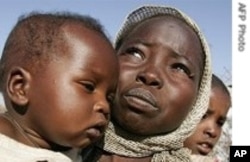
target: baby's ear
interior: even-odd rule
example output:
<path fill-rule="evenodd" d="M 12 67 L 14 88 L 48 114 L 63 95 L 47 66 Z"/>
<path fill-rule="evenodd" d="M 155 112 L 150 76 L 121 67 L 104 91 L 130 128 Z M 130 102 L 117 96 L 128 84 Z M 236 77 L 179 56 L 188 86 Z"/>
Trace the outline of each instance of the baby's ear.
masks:
<path fill-rule="evenodd" d="M 29 87 L 30 87 L 30 78 L 31 80 L 30 74 L 28 71 L 20 67 L 16 67 L 12 68 L 9 74 L 7 82 L 7 92 L 12 102 L 19 106 L 24 106 L 28 104 L 29 100 L 27 95 Z"/>

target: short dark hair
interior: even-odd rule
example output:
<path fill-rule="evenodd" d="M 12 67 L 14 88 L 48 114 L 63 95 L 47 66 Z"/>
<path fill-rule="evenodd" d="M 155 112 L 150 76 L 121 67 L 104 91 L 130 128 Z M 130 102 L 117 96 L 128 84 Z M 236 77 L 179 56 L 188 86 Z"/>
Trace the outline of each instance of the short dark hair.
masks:
<path fill-rule="evenodd" d="M 47 62 L 52 60 L 56 52 L 52 52 L 57 50 L 59 43 L 65 41 L 62 36 L 62 32 L 61 28 L 65 25 L 70 23 L 74 23 L 82 26 L 94 31 L 109 42 L 110 42 L 108 38 L 105 33 L 103 28 L 99 21 L 89 16 L 85 15 L 81 15 L 73 13 L 67 12 L 43 13 L 36 12 L 32 12 L 27 15 L 21 16 L 16 24 L 10 33 L 5 44 L 0 62 L 0 87 L 2 91 L 4 85 L 6 81 L 6 77 L 10 69 L 14 65 L 23 65 L 27 68 L 37 69 L 42 68 Z"/>
<path fill-rule="evenodd" d="M 218 88 L 222 90 L 228 97 L 229 95 L 230 101 L 231 103 L 231 96 L 229 91 L 228 88 L 220 78 L 214 74 L 212 76 L 212 85 L 211 83 L 212 89 L 214 88 Z"/>

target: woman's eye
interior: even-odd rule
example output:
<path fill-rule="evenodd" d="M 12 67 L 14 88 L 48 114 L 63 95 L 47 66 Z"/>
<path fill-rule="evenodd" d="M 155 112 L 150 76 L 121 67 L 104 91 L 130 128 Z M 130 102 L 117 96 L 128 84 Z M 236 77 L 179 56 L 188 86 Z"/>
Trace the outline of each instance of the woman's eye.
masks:
<path fill-rule="evenodd" d="M 173 68 L 179 72 L 185 73 L 186 75 L 190 76 L 191 74 L 191 73 L 189 69 L 186 65 L 179 63 L 177 63 L 173 65 Z"/>
<path fill-rule="evenodd" d="M 87 83 L 85 82 L 81 84 L 83 85 L 83 86 L 87 91 L 92 92 L 95 90 L 95 85 L 91 83 Z"/>
<path fill-rule="evenodd" d="M 133 56 L 140 59 L 143 59 L 143 57 L 142 53 L 139 49 L 135 48 L 130 48 L 126 50 L 125 53 L 128 54 L 129 54 Z"/>
<path fill-rule="evenodd" d="M 136 52 L 131 53 L 136 57 L 138 58 L 142 58 L 140 54 Z"/>

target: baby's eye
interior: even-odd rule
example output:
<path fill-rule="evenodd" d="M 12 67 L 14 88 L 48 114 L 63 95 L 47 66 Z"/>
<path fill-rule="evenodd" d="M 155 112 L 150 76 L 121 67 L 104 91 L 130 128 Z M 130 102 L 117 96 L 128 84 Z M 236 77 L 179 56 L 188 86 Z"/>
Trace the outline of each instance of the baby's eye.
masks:
<path fill-rule="evenodd" d="M 191 73 L 188 67 L 185 65 L 181 63 L 175 63 L 175 65 L 174 63 L 172 67 L 179 72 L 180 72 L 184 73 L 190 77 L 191 75 Z"/>
<path fill-rule="evenodd" d="M 93 83 L 89 82 L 81 82 L 81 83 L 85 90 L 87 90 L 89 92 L 93 92 L 95 89 L 95 85 Z"/>

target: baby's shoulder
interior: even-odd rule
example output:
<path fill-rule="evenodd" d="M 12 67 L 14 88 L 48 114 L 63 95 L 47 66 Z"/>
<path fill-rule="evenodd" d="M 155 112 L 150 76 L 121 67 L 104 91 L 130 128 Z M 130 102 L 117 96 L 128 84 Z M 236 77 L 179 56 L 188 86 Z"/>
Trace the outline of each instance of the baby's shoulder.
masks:
<path fill-rule="evenodd" d="M 4 118 L 4 113 L 3 113 L 1 114 L 0 115 L 0 133 L 8 136 L 13 138 L 16 134 L 16 129 L 10 121 L 5 117 Z"/>
<path fill-rule="evenodd" d="M 0 113 L 2 113 L 6 112 L 6 110 L 5 106 L 4 106 L 0 104 Z"/>

